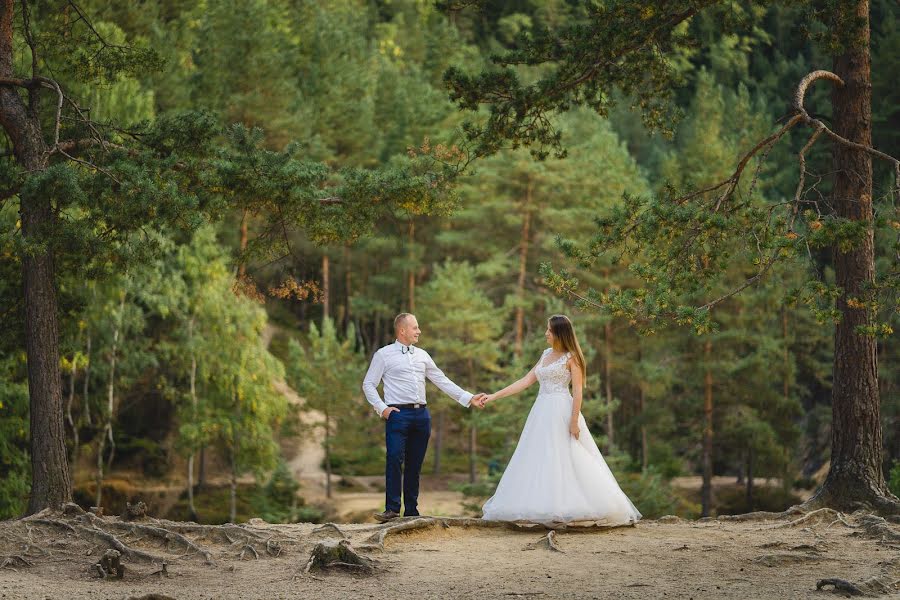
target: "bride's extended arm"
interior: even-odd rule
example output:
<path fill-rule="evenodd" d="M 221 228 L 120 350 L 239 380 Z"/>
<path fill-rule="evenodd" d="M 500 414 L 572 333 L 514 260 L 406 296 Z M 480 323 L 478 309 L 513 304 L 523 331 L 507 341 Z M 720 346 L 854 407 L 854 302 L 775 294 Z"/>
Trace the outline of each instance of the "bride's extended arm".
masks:
<path fill-rule="evenodd" d="M 574 359 L 569 359 L 568 364 L 572 378 L 572 394 L 573 400 L 572 409 L 572 413 L 570 421 L 570 433 L 575 439 L 579 439 L 579 420 L 583 397 L 583 375 L 581 370 L 577 363 Z"/>
<path fill-rule="evenodd" d="M 497 392 L 490 394 L 485 398 L 485 402 L 489 402 L 500 398 L 516 394 L 522 391 L 536 382 L 537 378 L 535 372 L 535 368 L 532 368 L 524 377 Z"/>

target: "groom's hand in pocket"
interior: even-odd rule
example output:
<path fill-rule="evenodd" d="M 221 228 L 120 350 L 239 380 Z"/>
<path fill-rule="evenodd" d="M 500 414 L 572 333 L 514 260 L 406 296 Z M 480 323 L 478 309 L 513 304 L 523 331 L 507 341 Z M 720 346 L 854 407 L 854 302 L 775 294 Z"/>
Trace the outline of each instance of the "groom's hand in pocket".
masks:
<path fill-rule="evenodd" d="M 387 407 L 381 414 L 381 415 L 383 419 L 387 420 L 389 419 L 392 412 L 399 412 L 399 409 L 398 409 L 394 407 Z"/>

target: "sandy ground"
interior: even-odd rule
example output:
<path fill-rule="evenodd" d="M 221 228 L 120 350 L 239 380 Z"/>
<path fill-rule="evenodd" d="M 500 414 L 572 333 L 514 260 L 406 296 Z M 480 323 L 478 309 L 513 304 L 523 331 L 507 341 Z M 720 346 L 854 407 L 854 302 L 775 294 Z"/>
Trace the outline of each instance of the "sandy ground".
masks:
<path fill-rule="evenodd" d="M 240 544 L 212 543 L 205 537 L 193 538 L 211 550 L 216 564 L 207 566 L 196 553 L 176 557 L 177 550 L 129 533 L 117 534 L 126 544 L 159 554 L 169 551 L 169 578 L 150 575 L 159 566 L 146 560 L 126 561 L 129 569 L 123 581 L 101 581 L 90 567 L 108 546 L 91 536 L 33 522 L 9 521 L 0 523 L 0 556 L 25 553 L 23 544 L 29 539 L 50 555 L 38 556 L 37 546 L 26 550 L 32 566 L 0 569 L 0 599 L 123 599 L 156 593 L 180 600 L 223 598 L 271 599 L 278 598 L 566 598 L 665 599 L 828 598 L 833 594 L 815 591 L 817 579 L 838 577 L 858 584 L 875 576 L 894 585 L 887 597 L 900 597 L 900 526 L 890 525 L 889 533 L 899 537 L 863 535 L 857 521 L 845 516 L 847 526 L 827 515 L 792 526 L 786 521 L 731 522 L 723 521 L 688 522 L 672 517 L 625 528 L 557 532 L 556 541 L 562 552 L 527 547 L 545 534 L 544 530 L 466 527 L 456 523 L 387 536 L 383 550 L 368 548 L 364 553 L 378 561 L 374 575 L 364 575 L 334 570 L 301 574 L 314 542 L 338 534 L 310 524 L 268 525 L 254 519 L 249 526 L 258 534 L 281 541 L 282 555 L 273 557 L 260 550 L 260 559 L 239 560 Z M 370 525 L 340 525 L 342 531 L 358 549 L 376 528 Z"/>

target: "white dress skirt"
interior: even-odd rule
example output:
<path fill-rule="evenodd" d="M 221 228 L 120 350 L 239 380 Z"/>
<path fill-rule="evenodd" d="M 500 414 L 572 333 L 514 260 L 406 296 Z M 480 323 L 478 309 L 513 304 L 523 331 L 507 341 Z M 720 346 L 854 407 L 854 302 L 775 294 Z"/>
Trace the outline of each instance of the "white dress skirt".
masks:
<path fill-rule="evenodd" d="M 587 428 L 584 418 L 579 415 L 580 438 L 576 439 L 569 432 L 573 399 L 569 390 L 571 375 L 566 363 L 571 354 L 566 354 L 546 365 L 542 362 L 551 350 L 546 349 L 535 371 L 541 389 L 530 412 L 514 452 L 493 496 L 483 506 L 483 519 L 535 523 L 548 525 L 561 524 L 615 526 L 633 524 L 641 518 L 641 514 L 620 488 Z"/>

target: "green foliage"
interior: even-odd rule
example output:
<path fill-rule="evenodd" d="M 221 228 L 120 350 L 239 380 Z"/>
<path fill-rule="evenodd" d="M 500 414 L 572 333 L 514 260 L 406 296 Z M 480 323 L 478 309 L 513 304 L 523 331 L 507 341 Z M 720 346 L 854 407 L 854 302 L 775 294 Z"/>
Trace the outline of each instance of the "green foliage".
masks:
<path fill-rule="evenodd" d="M 28 407 L 27 384 L 14 380 L 13 376 L 24 368 L 24 357 L 9 357 L 0 362 L 0 470 L 3 474 L 0 478 L 0 519 L 16 518 L 22 514 L 27 504 L 30 486 L 30 456 L 28 452 Z"/>
<path fill-rule="evenodd" d="M 888 477 L 888 484 L 889 488 L 894 495 L 900 496 L 900 460 L 894 461 L 894 462 Z"/>
<path fill-rule="evenodd" d="M 304 505 L 297 495 L 300 485 L 293 477 L 284 461 L 279 461 L 268 482 L 263 486 L 259 487 L 251 499 L 252 512 L 269 523 L 291 523 L 304 522 L 321 523 L 325 515 L 321 509 Z"/>
<path fill-rule="evenodd" d="M 374 458 L 382 453 L 366 441 L 381 422 L 363 399 L 360 386 L 361 376 L 365 369 L 363 357 L 355 351 L 353 341 L 355 336 L 352 327 L 345 338 L 341 339 L 336 330 L 333 320 L 326 318 L 320 330 L 313 322 L 310 327 L 307 343 L 303 345 L 295 339 L 290 339 L 287 366 L 287 380 L 303 399 L 309 408 L 321 412 L 324 416 L 323 428 L 325 432 L 323 443 L 326 453 L 325 462 L 331 461 L 331 469 L 355 472 L 358 466 L 372 463 Z"/>

